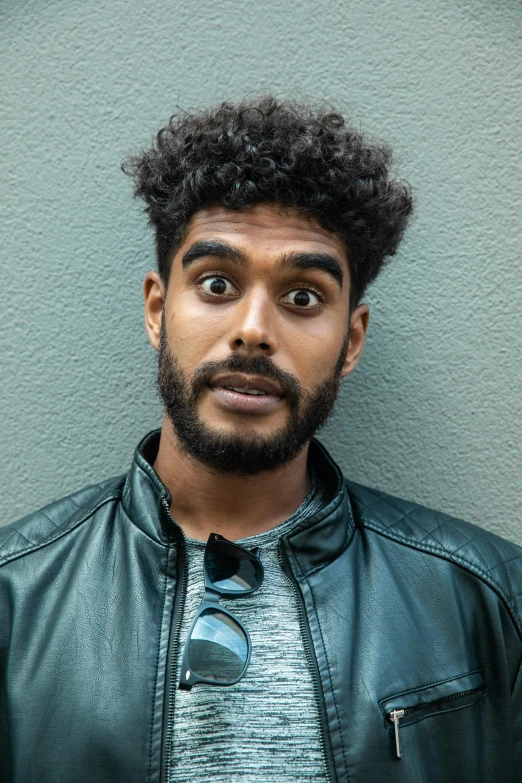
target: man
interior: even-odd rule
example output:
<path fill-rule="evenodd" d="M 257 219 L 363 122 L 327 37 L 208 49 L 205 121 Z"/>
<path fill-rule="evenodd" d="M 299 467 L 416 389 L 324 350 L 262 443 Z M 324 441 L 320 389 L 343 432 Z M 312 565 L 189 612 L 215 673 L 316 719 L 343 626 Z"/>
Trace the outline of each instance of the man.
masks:
<path fill-rule="evenodd" d="M 126 163 L 156 231 L 158 271 L 148 272 L 144 285 L 146 330 L 159 357 L 157 385 L 166 409 L 162 427 L 141 440 L 128 474 L 84 489 L 0 531 L 0 779 L 2 783 L 273 782 L 400 783 L 512 783 L 522 780 L 522 639 L 521 635 L 522 549 L 472 525 L 349 481 L 314 436 L 332 411 L 340 380 L 350 374 L 362 354 L 369 314 L 363 291 L 398 245 L 412 207 L 410 188 L 390 176 L 391 153 L 346 124 L 337 112 L 277 101 L 270 96 L 173 117 L 148 151 Z"/>

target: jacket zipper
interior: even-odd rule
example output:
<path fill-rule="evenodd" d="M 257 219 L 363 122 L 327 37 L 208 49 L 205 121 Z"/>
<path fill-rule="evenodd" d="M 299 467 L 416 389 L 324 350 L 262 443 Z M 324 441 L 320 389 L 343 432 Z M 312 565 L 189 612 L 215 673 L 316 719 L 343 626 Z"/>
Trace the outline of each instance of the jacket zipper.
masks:
<path fill-rule="evenodd" d="M 172 741 L 176 680 L 176 673 L 177 653 L 182 622 L 187 589 L 188 564 L 184 536 L 179 526 L 172 517 L 166 500 L 162 497 L 162 504 L 166 515 L 177 534 L 180 555 L 179 560 L 181 566 L 174 603 L 175 622 L 169 638 L 169 665 L 166 687 L 166 696 L 168 703 L 166 722 L 167 723 L 162 746 L 161 783 L 168 783 L 168 777 L 171 764 Z"/>
<path fill-rule="evenodd" d="M 385 716 L 394 726 L 395 735 L 396 755 L 398 759 L 402 759 L 402 754 L 400 749 L 399 732 L 399 721 L 403 718 L 419 710 L 433 706 L 433 705 L 462 698 L 483 690 L 483 686 L 479 686 L 465 691 L 427 702 L 417 704 L 408 708 L 400 709 L 394 709 Z"/>
<path fill-rule="evenodd" d="M 309 626 L 307 619 L 302 595 L 296 584 L 290 575 L 291 571 L 286 554 L 283 554 L 282 542 L 280 540 L 278 548 L 278 559 L 284 575 L 290 584 L 297 600 L 299 621 L 303 645 L 309 668 L 315 697 L 319 727 L 319 737 L 326 778 L 329 783 L 333 783 L 335 776 L 332 771 L 327 751 L 326 726 L 326 717 L 322 715 L 324 711 L 321 706 L 324 702 L 316 658 L 312 650 L 311 637 Z"/>

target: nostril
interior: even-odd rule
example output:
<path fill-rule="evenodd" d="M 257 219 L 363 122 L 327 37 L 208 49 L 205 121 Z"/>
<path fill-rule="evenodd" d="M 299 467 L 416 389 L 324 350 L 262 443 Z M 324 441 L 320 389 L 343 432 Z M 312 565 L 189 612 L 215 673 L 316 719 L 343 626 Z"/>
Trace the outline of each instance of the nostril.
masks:
<path fill-rule="evenodd" d="M 242 338 L 238 338 L 233 342 L 234 349 L 243 348 L 241 347 L 248 348 L 246 343 Z M 255 347 L 261 349 L 265 351 L 270 349 L 270 345 L 265 342 L 259 342 Z M 252 343 L 252 348 L 254 345 Z"/>

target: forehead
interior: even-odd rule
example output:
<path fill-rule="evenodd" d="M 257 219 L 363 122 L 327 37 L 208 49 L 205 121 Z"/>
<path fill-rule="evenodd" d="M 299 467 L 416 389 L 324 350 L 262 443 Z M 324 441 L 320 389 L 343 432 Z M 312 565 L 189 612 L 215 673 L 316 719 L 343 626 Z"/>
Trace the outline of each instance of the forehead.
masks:
<path fill-rule="evenodd" d="M 308 251 L 315 252 L 327 252 L 336 257 L 344 268 L 348 268 L 346 247 L 340 237 L 325 229 L 315 221 L 296 209 L 283 207 L 275 204 L 259 204 L 252 207 L 236 210 L 232 210 L 222 206 L 212 206 L 198 211 L 190 220 L 185 230 L 182 245 L 177 252 L 181 252 L 197 241 L 219 239 L 238 246 L 253 257 L 258 253 L 280 257 L 283 253 Z"/>

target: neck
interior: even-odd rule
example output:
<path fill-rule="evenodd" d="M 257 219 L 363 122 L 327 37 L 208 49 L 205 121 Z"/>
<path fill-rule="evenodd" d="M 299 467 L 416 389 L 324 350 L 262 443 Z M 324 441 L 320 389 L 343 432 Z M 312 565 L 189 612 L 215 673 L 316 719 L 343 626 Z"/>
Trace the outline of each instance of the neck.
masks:
<path fill-rule="evenodd" d="M 153 466 L 165 486 L 169 489 L 172 499 L 170 513 L 188 537 L 206 541 L 211 532 L 219 533 L 229 540 L 235 540 L 269 530 L 284 522 L 302 503 L 310 490 L 311 481 L 307 468 L 308 442 L 294 460 L 274 471 L 268 471 L 255 476 L 242 477 L 232 474 L 217 473 L 181 450 L 178 440 L 169 419 L 165 417 L 163 421 L 159 449 Z"/>

